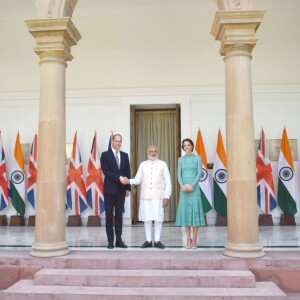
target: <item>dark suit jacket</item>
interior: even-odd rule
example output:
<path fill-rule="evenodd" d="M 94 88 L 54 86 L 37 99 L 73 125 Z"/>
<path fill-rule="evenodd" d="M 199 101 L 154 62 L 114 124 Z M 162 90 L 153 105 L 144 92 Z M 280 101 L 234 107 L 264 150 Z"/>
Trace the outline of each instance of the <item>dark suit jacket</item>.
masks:
<path fill-rule="evenodd" d="M 104 183 L 104 194 L 113 194 L 118 191 L 125 195 L 126 190 L 131 190 L 131 185 L 124 185 L 120 183 L 119 178 L 121 176 L 127 177 L 128 179 L 131 177 L 130 172 L 130 167 L 128 155 L 127 153 L 120 151 L 120 156 L 121 160 L 120 169 L 118 167 L 114 154 L 112 150 L 107 151 L 102 153 L 101 158 L 101 164 L 102 170 L 105 176 Z"/>

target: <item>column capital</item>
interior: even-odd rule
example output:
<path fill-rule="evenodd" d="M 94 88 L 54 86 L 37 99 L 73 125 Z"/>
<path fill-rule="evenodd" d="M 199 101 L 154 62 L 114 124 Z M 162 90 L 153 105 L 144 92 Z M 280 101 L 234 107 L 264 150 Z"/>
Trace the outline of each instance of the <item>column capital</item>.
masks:
<path fill-rule="evenodd" d="M 221 42 L 220 55 L 225 56 L 230 48 L 230 50 L 242 47 L 244 49 L 248 49 L 249 53 L 250 54 L 255 46 L 257 41 L 255 37 L 255 33 L 258 28 L 265 13 L 265 10 L 251 10 L 229 11 L 224 10 L 216 12 L 216 13 L 211 32 L 215 39 Z"/>
<path fill-rule="evenodd" d="M 52 57 L 59 59 L 65 62 L 72 60 L 71 49 L 72 45 L 77 45 L 77 42 L 82 38 L 72 21 L 68 16 L 64 18 L 38 19 L 24 21 L 28 27 L 29 31 L 33 36 L 36 40 L 37 45 L 34 49 L 35 53 L 43 60 L 47 58 Z"/>

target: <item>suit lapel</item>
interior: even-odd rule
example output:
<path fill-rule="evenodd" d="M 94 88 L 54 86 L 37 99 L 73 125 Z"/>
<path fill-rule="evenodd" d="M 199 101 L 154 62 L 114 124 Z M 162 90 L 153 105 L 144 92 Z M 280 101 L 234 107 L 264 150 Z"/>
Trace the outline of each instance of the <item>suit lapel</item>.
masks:
<path fill-rule="evenodd" d="M 114 155 L 114 153 L 111 149 L 109 152 L 110 158 L 113 162 L 115 166 L 115 167 L 118 171 L 119 168 L 117 164 L 116 159 Z"/>

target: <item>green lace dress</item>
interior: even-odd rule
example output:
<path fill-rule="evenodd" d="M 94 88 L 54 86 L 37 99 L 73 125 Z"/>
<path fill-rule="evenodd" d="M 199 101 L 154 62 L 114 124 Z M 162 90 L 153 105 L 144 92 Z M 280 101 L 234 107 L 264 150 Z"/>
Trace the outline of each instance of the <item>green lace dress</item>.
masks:
<path fill-rule="evenodd" d="M 175 224 L 178 226 L 205 226 L 205 222 L 202 203 L 201 198 L 200 188 L 198 182 L 200 178 L 202 170 L 202 159 L 194 154 L 190 154 L 179 158 L 178 163 L 178 181 L 180 185 L 189 184 L 193 185 L 194 189 L 193 191 L 188 193 L 180 191 L 180 197 L 178 205 Z"/>

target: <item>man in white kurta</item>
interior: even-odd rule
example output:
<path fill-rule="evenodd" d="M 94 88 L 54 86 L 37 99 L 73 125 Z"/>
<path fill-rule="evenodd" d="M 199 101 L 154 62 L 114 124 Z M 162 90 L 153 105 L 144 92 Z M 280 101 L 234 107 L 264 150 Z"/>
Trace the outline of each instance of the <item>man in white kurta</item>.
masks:
<path fill-rule="evenodd" d="M 154 246 L 163 249 L 164 245 L 160 241 L 162 225 L 164 218 L 164 208 L 168 205 L 168 201 L 171 195 L 172 185 L 169 170 L 167 164 L 163 161 L 158 159 L 158 148 L 155 146 L 149 146 L 147 151 L 148 155 L 148 159 L 140 164 L 138 171 L 134 179 L 129 180 L 130 184 L 135 185 L 141 184 L 139 215 L 139 220 L 144 222 L 146 236 L 146 240 L 141 248 L 152 247 L 152 221 L 154 221 L 155 234 L 154 235 Z"/>

